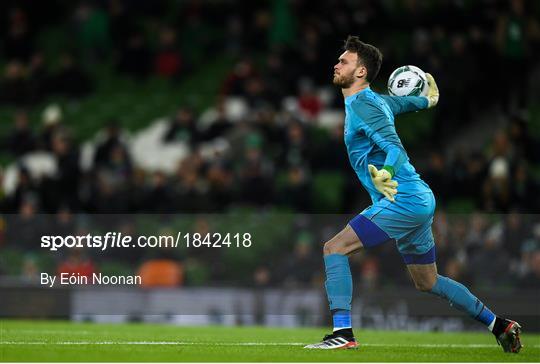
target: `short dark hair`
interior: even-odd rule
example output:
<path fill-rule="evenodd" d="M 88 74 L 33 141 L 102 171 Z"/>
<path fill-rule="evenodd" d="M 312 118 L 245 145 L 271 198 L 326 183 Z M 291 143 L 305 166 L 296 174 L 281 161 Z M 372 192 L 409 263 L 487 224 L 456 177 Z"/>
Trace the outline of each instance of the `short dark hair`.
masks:
<path fill-rule="evenodd" d="M 357 36 L 353 36 L 349 35 L 344 45 L 344 50 L 354 53 L 358 54 L 358 64 L 363 64 L 367 70 L 366 81 L 370 83 L 376 78 L 379 72 L 382 62 L 383 57 L 379 49 L 372 45 L 362 42 Z"/>

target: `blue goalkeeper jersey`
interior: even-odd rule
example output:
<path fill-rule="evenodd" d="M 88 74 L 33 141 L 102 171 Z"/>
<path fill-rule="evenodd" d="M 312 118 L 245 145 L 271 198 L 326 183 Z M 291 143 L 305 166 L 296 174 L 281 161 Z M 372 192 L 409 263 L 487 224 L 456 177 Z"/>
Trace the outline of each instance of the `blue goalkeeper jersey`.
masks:
<path fill-rule="evenodd" d="M 404 97 L 381 95 L 373 91 L 369 87 L 345 98 L 345 113 L 344 138 L 350 162 L 359 179 L 370 195 L 374 203 L 384 197 L 373 185 L 368 169 L 368 164 L 372 164 L 380 169 L 384 166 L 392 166 L 395 176 L 392 178 L 398 182 L 398 193 L 396 197 L 430 192 L 430 188 L 420 177 L 410 162 L 406 152 L 397 134 L 394 123 L 394 115 L 424 109 L 429 105 L 425 97 L 408 96 Z"/>

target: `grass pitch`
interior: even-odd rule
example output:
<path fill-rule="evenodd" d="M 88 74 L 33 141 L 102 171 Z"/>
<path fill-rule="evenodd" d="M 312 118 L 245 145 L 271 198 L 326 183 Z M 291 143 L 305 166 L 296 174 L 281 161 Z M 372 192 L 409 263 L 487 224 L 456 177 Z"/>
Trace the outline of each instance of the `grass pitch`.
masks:
<path fill-rule="evenodd" d="M 303 345 L 320 340 L 326 329 L 291 329 L 252 327 L 186 327 L 146 324 L 92 324 L 55 321 L 24 321 L 6 320 L 0 322 L 0 361 L 23 361 L 94 362 L 98 361 L 167 362 L 273 362 L 487 362 L 540 362 L 540 335 L 524 334 L 522 339 L 525 347 L 519 355 L 503 353 L 490 333 L 431 333 L 355 330 L 360 346 L 359 350 L 340 350 L 324 351 L 303 349 Z"/>

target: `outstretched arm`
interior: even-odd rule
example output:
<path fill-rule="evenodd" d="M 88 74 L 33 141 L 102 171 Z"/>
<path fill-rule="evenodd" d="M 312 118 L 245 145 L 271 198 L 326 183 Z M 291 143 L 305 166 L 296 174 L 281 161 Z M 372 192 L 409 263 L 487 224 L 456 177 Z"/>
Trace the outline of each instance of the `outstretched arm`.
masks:
<path fill-rule="evenodd" d="M 386 102 L 388 104 L 394 115 L 421 110 L 433 107 L 438 103 L 439 95 L 439 91 L 436 82 L 430 73 L 426 73 L 429 88 L 427 96 L 400 96 L 380 95 Z"/>
<path fill-rule="evenodd" d="M 428 103 L 427 98 L 422 96 L 398 96 L 384 95 L 380 95 L 389 106 L 393 114 L 397 115 L 410 112 L 422 110 L 428 108 Z"/>

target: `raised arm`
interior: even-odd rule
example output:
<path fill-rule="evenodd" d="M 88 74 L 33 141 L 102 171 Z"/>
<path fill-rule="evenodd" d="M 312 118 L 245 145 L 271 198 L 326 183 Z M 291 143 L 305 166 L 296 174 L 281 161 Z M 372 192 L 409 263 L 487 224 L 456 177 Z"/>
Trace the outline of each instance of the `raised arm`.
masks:
<path fill-rule="evenodd" d="M 392 111 L 393 114 L 396 115 L 426 109 L 428 106 L 428 101 L 426 97 L 420 96 L 398 96 L 384 95 L 380 95 L 388 105 Z"/>
<path fill-rule="evenodd" d="M 388 104 L 394 115 L 421 110 L 433 107 L 438 103 L 439 95 L 439 91 L 436 82 L 430 73 L 426 73 L 429 88 L 427 96 L 400 96 L 380 95 L 386 102 Z"/>

